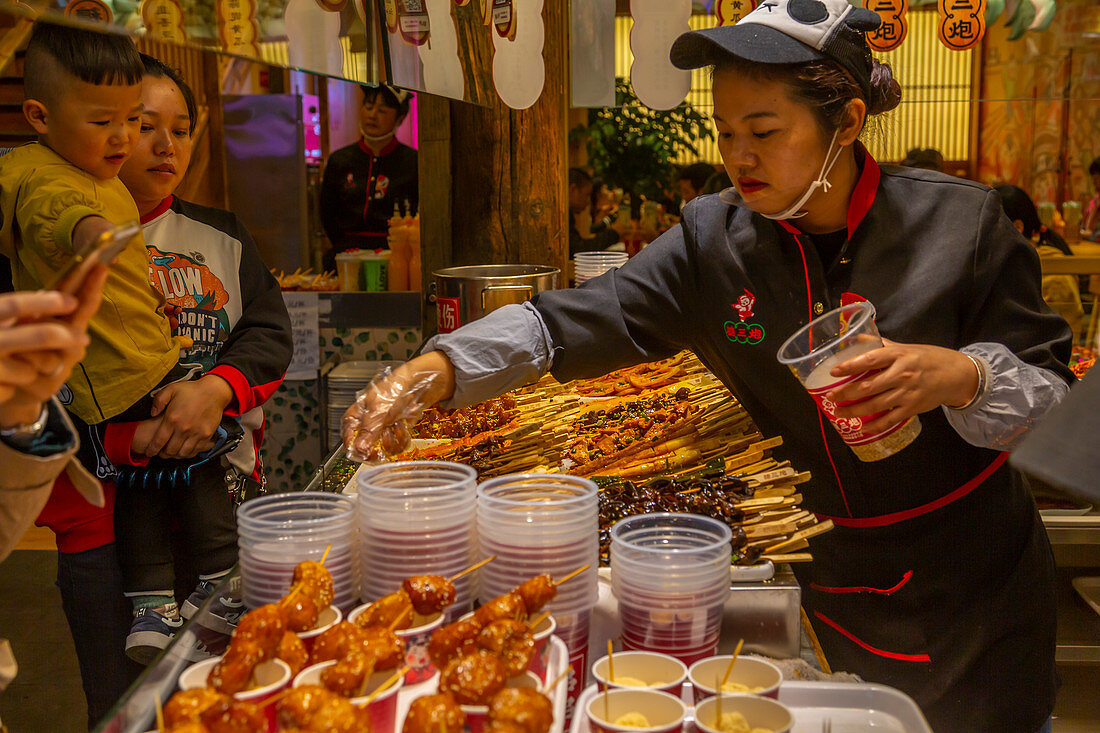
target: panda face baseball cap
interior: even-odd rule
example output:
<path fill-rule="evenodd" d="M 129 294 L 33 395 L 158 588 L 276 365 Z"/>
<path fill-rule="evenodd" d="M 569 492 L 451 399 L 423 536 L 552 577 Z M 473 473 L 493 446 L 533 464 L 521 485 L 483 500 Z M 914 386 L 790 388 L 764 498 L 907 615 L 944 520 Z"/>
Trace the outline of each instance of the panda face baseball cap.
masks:
<path fill-rule="evenodd" d="M 877 13 L 867 9 L 854 7 L 845 0 L 761 0 L 757 7 L 734 25 L 687 32 L 678 37 L 671 48 L 670 61 L 680 69 L 691 69 L 716 64 L 731 56 L 757 63 L 770 64 L 789 64 L 831 59 L 848 71 L 869 98 L 872 55 L 863 34 L 880 26 L 881 20 Z"/>

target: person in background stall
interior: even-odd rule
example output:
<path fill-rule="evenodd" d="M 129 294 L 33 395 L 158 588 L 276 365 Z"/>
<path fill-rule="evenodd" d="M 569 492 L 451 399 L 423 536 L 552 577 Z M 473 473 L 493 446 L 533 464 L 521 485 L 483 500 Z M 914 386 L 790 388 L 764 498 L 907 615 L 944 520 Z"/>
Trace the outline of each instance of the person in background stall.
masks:
<path fill-rule="evenodd" d="M 1093 187 L 1094 195 L 1088 202 L 1083 215 L 1081 227 L 1087 238 L 1093 241 L 1100 241 L 1100 156 L 1091 162 L 1088 169 L 1088 173 Z"/>
<path fill-rule="evenodd" d="M 1035 246 L 1040 256 L 1058 255 L 1074 255 L 1073 251 L 1062 237 L 1041 223 L 1036 206 L 1028 194 L 1017 186 L 1005 184 L 994 188 L 1001 198 L 1003 209 L 1017 230 Z M 1066 320 L 1074 334 L 1075 341 L 1081 334 L 1084 314 L 1078 279 L 1075 275 L 1046 275 L 1042 279 L 1042 294 L 1045 301 Z"/>
<path fill-rule="evenodd" d="M 913 148 L 907 152 L 905 158 L 901 161 L 900 165 L 908 167 L 935 171 L 941 173 L 945 172 L 945 162 L 943 156 L 938 150 L 931 148 Z"/>
<path fill-rule="evenodd" d="M 594 235 L 598 235 L 608 230 L 614 231 L 612 228 L 617 219 L 618 213 L 618 205 L 615 200 L 615 195 L 601 179 L 594 178 L 590 203 L 591 221 L 590 232 Z M 616 232 L 614 241 L 618 241 L 618 236 Z"/>
<path fill-rule="evenodd" d="M 1049 732 L 1057 687 L 1055 566 L 1049 540 L 1027 485 L 1006 462 L 1008 451 L 1069 392 L 1071 331 L 1041 299 L 1039 257 L 1006 217 L 996 194 L 983 185 L 931 171 L 878 164 L 858 139 L 869 117 L 898 107 L 902 92 L 889 67 L 874 58 L 864 35 L 882 26 L 877 13 L 841 0 L 769 0 L 734 25 L 683 33 L 671 46 L 670 61 L 682 70 L 711 66 L 717 143 L 736 190 L 698 198 L 685 206 L 683 220 L 623 265 L 576 288 L 547 291 L 428 341 L 422 354 L 366 389 L 344 416 L 344 439 L 351 457 L 365 458 L 402 447 L 403 417 L 433 402 L 462 407 L 551 374 L 561 383 L 691 350 L 734 393 L 763 434 L 784 437 L 776 457 L 812 474 L 801 488 L 803 509 L 832 520 L 835 528 L 809 541 L 814 562 L 795 565 L 805 611 L 831 666 L 912 695 L 937 733 Z M 869 435 L 879 435 L 919 414 L 922 431 L 908 447 L 876 462 L 861 461 L 827 422 L 817 404 L 776 354 L 784 339 L 835 307 L 864 300 L 873 304 L 884 345 L 833 367 L 826 404 L 837 418 L 861 420 Z M 755 323 L 757 336 L 747 340 L 728 327 L 737 318 Z"/>
<path fill-rule="evenodd" d="M 596 231 L 594 226 L 592 205 L 594 193 L 596 189 L 593 177 L 586 171 L 580 168 L 570 168 L 568 174 L 568 200 L 570 224 L 569 239 L 569 252 L 571 256 L 579 252 L 602 251 L 618 241 L 619 235 L 609 224 Z"/>
<path fill-rule="evenodd" d="M 677 188 L 681 201 L 680 208 L 681 208 L 704 192 L 705 185 L 716 172 L 716 166 L 703 162 L 698 162 L 681 168 L 677 178 Z"/>
<path fill-rule="evenodd" d="M 321 222 L 332 247 L 324 255 L 325 269 L 334 269 L 334 254 L 353 249 L 387 249 L 388 220 L 393 217 L 395 210 L 402 214 L 416 215 L 419 200 L 417 151 L 395 139 L 396 129 L 408 114 L 413 95 L 408 91 L 383 84 L 375 86 L 362 85 L 363 101 L 359 111 L 360 141 L 331 153 L 325 166 L 320 197 Z"/>

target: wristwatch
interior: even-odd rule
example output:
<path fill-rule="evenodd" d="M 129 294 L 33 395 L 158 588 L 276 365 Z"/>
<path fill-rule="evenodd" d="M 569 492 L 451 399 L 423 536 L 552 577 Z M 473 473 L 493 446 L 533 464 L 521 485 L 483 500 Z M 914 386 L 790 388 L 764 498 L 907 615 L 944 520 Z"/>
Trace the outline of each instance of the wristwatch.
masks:
<path fill-rule="evenodd" d="M 0 429 L 0 439 L 14 448 L 25 450 L 31 447 L 36 439 L 40 437 L 46 426 L 49 412 L 47 405 L 43 405 L 40 415 L 33 423 L 19 425 L 9 428 Z"/>

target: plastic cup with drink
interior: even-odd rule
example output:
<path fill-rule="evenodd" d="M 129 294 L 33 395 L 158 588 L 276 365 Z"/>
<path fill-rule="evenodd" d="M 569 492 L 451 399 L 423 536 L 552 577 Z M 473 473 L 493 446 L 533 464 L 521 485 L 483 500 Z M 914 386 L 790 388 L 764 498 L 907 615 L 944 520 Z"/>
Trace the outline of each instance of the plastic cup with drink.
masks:
<path fill-rule="evenodd" d="M 864 424 L 880 416 L 882 412 L 862 417 L 848 418 L 834 416 L 836 407 L 854 404 L 862 400 L 834 404 L 825 397 L 828 392 L 843 385 L 877 375 L 878 369 L 838 378 L 831 375 L 831 370 L 842 363 L 883 346 L 874 318 L 876 309 L 868 302 L 862 301 L 837 308 L 813 320 L 785 341 L 778 353 L 778 361 L 790 368 L 846 443 L 861 461 L 870 462 L 887 458 L 908 446 L 920 434 L 921 424 L 916 416 L 872 433 L 864 430 Z"/>

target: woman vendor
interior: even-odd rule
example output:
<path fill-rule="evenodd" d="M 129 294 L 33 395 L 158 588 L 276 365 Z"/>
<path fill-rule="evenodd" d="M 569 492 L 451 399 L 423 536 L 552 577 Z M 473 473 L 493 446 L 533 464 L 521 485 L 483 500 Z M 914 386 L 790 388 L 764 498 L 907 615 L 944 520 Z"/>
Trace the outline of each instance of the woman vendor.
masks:
<path fill-rule="evenodd" d="M 344 435 L 352 456 L 403 442 L 401 417 L 425 403 L 467 404 L 535 379 L 548 370 L 562 383 L 691 349 L 739 398 L 764 434 L 785 437 L 779 455 L 812 472 L 802 506 L 837 525 L 812 541 L 813 563 L 796 567 L 807 611 L 832 667 L 901 689 L 917 700 L 935 731 L 1048 731 L 1056 688 L 1054 562 L 1045 532 L 1025 483 L 1005 464 L 1006 450 L 1068 390 L 1069 328 L 1041 301 L 1038 256 L 1003 214 L 997 196 L 979 184 L 925 170 L 880 167 L 857 140 L 867 116 L 887 111 L 900 102 L 900 90 L 887 67 L 873 60 L 863 34 L 879 25 L 877 14 L 839 0 L 775 0 L 762 4 L 736 25 L 686 33 L 672 46 L 671 61 L 681 68 L 713 67 L 713 95 L 719 147 L 735 189 L 699 198 L 684 208 L 684 220 L 623 266 L 572 290 L 545 292 L 528 304 L 507 307 L 428 344 L 426 353 L 362 394 L 345 418 Z M 869 433 L 919 414 L 923 429 L 912 445 L 881 461 L 861 462 L 825 422 L 811 397 L 775 355 L 782 341 L 819 314 L 860 298 L 873 303 L 886 345 L 838 366 L 833 376 L 880 370 L 875 376 L 831 390 L 830 401 L 863 400 L 836 410 L 844 418 L 886 413 L 865 424 Z M 742 338 L 725 324 L 746 319 L 759 326 L 758 338 Z"/>
<path fill-rule="evenodd" d="M 387 248 L 388 221 L 393 215 L 396 207 L 401 207 L 400 213 L 414 214 L 418 204 L 418 170 L 417 151 L 397 141 L 394 133 L 409 112 L 411 93 L 386 85 L 361 87 L 364 96 L 359 115 L 361 137 L 358 142 L 335 151 L 328 159 L 323 176 L 320 202 L 322 225 L 332 245 L 326 266 L 332 268 L 331 258 L 337 253 L 352 249 L 372 249 Z"/>

